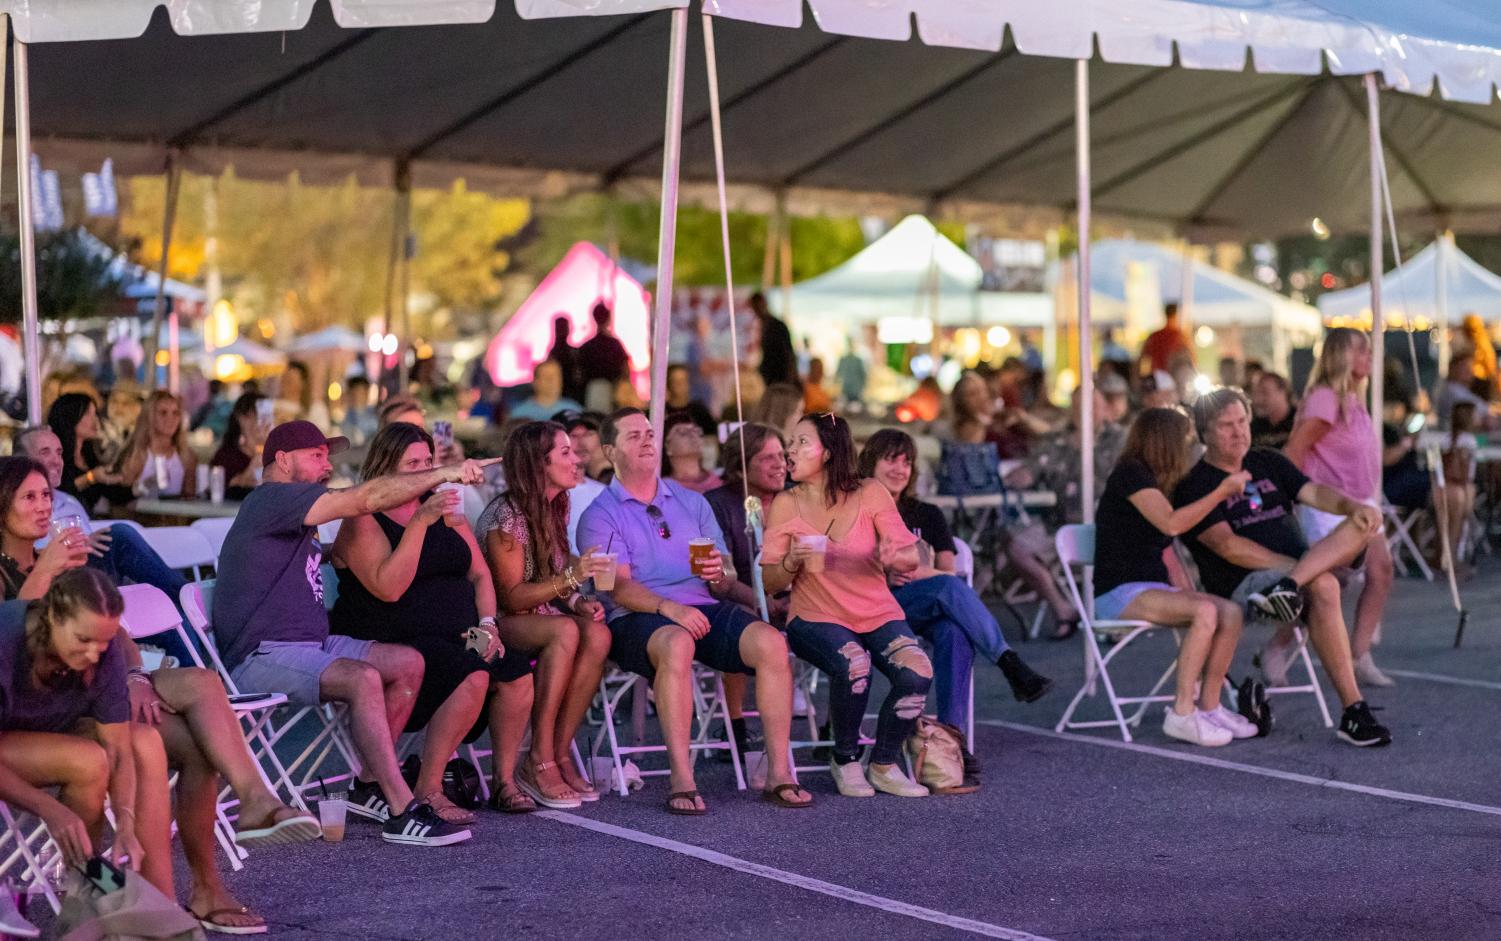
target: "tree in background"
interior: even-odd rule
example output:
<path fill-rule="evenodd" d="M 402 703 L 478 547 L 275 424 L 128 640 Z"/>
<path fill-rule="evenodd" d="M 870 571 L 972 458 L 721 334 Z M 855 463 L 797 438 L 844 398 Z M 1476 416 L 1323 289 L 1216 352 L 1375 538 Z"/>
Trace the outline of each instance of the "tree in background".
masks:
<path fill-rule="evenodd" d="M 109 270 L 113 255 L 78 229 L 37 236 L 37 294 L 39 318 L 43 320 L 81 319 L 99 314 L 107 303 L 118 296 L 118 277 Z M 0 234 L 0 323 L 18 323 L 22 320 L 20 243 L 18 233 L 7 231 Z"/>

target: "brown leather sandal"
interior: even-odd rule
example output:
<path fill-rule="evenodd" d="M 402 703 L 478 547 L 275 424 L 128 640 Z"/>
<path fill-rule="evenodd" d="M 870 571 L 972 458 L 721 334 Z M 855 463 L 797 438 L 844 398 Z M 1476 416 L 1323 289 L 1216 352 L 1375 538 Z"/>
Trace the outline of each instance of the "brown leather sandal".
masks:
<path fill-rule="evenodd" d="M 762 792 L 762 799 L 779 807 L 791 809 L 801 809 L 811 807 L 813 803 L 812 795 L 795 782 L 789 782 L 770 787 Z M 808 795 L 808 800 L 800 802 L 789 799 L 789 793 L 800 792 Z"/>
<path fill-rule="evenodd" d="M 703 799 L 697 790 L 670 792 L 665 804 L 667 812 L 674 815 L 691 816 L 701 816 L 707 814 L 707 807 L 700 808 L 696 805 Z M 686 808 L 674 806 L 674 801 L 687 801 L 690 806 Z"/>

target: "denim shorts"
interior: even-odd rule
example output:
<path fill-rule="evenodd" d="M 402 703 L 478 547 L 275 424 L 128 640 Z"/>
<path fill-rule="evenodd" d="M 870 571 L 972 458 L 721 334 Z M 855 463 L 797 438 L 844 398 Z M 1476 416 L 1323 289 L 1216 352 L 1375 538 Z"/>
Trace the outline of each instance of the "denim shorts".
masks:
<path fill-rule="evenodd" d="M 1102 595 L 1098 595 L 1095 600 L 1095 619 L 1100 620 L 1119 620 L 1122 613 L 1137 596 L 1148 590 L 1177 591 L 1175 587 L 1169 584 L 1154 582 L 1130 582 L 1119 585 Z"/>
<path fill-rule="evenodd" d="M 375 641 L 357 639 L 340 634 L 330 634 L 321 644 L 314 642 L 263 642 L 231 672 L 231 677 L 243 693 L 284 693 L 292 705 L 315 706 L 320 702 L 319 684 L 322 673 L 338 659 L 347 659 L 365 662 Z"/>
<path fill-rule="evenodd" d="M 692 606 L 708 618 L 711 628 L 709 633 L 695 642 L 695 660 L 717 671 L 733 673 L 754 673 L 741 657 L 739 643 L 744 630 L 760 619 L 735 603 L 722 602 L 714 604 Z M 664 616 L 653 613 L 630 613 L 612 620 L 608 626 L 612 636 L 610 659 L 623 669 L 649 679 L 655 675 L 647 650 L 650 639 L 660 628 L 675 623 Z"/>

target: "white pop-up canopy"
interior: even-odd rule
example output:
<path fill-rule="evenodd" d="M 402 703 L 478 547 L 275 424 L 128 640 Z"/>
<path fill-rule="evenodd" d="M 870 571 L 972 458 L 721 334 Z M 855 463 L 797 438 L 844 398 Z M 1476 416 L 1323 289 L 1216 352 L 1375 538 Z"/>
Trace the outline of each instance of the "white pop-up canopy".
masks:
<path fill-rule="evenodd" d="M 1389 326 L 1399 326 L 1410 320 L 1417 329 L 1425 329 L 1431 324 L 1458 325 L 1465 314 L 1475 313 L 1488 322 L 1501 318 L 1501 277 L 1486 269 L 1455 246 L 1450 238 L 1442 236 L 1381 278 L 1383 309 Z M 1355 322 L 1369 322 L 1372 315 L 1369 288 L 1361 286 L 1323 294 L 1316 302 L 1325 319 L 1346 318 Z"/>

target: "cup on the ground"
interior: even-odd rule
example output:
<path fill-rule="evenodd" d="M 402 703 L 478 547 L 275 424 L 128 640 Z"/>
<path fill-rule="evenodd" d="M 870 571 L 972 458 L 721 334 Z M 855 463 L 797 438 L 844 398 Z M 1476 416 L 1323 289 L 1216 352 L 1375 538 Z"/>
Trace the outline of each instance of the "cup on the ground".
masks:
<path fill-rule="evenodd" d="M 347 803 L 344 795 L 341 791 L 319 802 L 318 809 L 320 823 L 324 841 L 337 842 L 344 840 L 347 817 Z"/>
<path fill-rule="evenodd" d="M 694 576 L 701 577 L 704 573 L 704 567 L 716 550 L 716 545 L 713 539 L 708 537 L 698 537 L 691 540 L 689 544 L 689 550 L 691 570 Z"/>
<path fill-rule="evenodd" d="M 441 484 L 435 488 L 436 492 L 458 494 L 459 498 L 454 509 L 444 514 L 445 523 L 451 528 L 458 528 L 467 522 L 462 511 L 462 497 L 463 487 L 459 484 L 450 482 Z"/>
<path fill-rule="evenodd" d="M 611 552 L 607 553 L 597 553 L 593 556 L 594 564 L 593 577 L 595 589 L 599 591 L 611 591 L 615 588 L 618 553 Z"/>
<path fill-rule="evenodd" d="M 798 545 L 807 547 L 811 552 L 804 561 L 804 570 L 812 573 L 823 572 L 825 568 L 825 560 L 828 538 L 826 534 L 797 534 L 795 538 Z"/>

